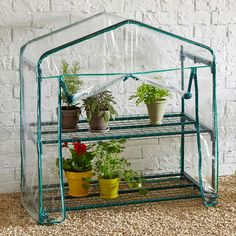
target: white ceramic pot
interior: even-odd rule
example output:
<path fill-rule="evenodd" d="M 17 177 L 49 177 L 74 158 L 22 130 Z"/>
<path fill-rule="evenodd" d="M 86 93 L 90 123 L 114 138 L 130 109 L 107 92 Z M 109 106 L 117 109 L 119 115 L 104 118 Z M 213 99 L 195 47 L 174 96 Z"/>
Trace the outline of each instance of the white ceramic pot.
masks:
<path fill-rule="evenodd" d="M 162 121 L 164 114 L 166 102 L 166 100 L 161 100 L 163 101 L 155 101 L 155 102 L 150 104 L 146 104 L 147 106 L 148 113 L 150 120 L 150 124 L 153 125 L 158 124 L 162 124 Z"/>

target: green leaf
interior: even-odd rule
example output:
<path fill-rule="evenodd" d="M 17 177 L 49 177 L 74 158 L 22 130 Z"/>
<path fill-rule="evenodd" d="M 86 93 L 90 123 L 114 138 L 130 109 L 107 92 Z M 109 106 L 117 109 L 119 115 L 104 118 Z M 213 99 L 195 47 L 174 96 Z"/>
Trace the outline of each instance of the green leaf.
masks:
<path fill-rule="evenodd" d="M 78 159 L 77 153 L 75 152 L 73 148 L 69 148 L 70 151 L 72 155 L 72 159 L 74 162 L 77 158 Z"/>
<path fill-rule="evenodd" d="M 107 124 L 110 118 L 110 112 L 109 111 L 105 111 L 104 114 L 104 120 Z"/>
<path fill-rule="evenodd" d="M 66 170 L 71 170 L 71 165 L 69 161 L 70 160 L 63 160 L 63 169 Z"/>
<path fill-rule="evenodd" d="M 90 189 L 90 185 L 88 184 L 82 184 L 82 187 L 87 190 Z"/>
<path fill-rule="evenodd" d="M 85 177 L 83 178 L 82 179 L 82 180 L 88 183 L 92 182 L 91 181 L 91 178 Z"/>

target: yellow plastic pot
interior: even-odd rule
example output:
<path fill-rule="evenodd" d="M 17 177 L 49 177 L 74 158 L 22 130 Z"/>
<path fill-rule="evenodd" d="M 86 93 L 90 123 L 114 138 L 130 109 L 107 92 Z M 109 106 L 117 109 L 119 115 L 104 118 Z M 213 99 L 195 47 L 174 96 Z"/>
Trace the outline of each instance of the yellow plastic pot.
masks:
<path fill-rule="evenodd" d="M 111 179 L 107 179 L 99 178 L 99 182 L 100 194 L 101 198 L 106 199 L 114 199 L 118 197 L 118 192 L 120 180 L 119 178 Z"/>
<path fill-rule="evenodd" d="M 85 178 L 92 178 L 92 171 L 82 172 L 72 172 L 66 171 L 65 174 L 67 179 L 69 190 L 68 194 L 73 197 L 83 197 L 89 195 L 90 187 L 90 183 L 86 181 L 85 182 Z"/>

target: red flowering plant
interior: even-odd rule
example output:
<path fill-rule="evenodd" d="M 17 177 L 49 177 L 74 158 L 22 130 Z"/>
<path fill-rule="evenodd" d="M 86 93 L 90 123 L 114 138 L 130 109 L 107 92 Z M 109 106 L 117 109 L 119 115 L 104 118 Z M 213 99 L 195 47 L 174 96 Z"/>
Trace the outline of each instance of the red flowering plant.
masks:
<path fill-rule="evenodd" d="M 91 163 L 95 155 L 93 151 L 89 151 L 89 149 L 92 147 L 90 146 L 80 142 L 74 142 L 73 145 L 69 146 L 68 143 L 64 143 L 62 146 L 62 148 L 69 150 L 70 154 L 71 154 L 70 157 L 63 158 L 63 168 L 65 171 L 76 172 L 84 172 L 92 170 L 92 165 Z M 58 165 L 58 158 L 57 160 L 57 167 Z"/>

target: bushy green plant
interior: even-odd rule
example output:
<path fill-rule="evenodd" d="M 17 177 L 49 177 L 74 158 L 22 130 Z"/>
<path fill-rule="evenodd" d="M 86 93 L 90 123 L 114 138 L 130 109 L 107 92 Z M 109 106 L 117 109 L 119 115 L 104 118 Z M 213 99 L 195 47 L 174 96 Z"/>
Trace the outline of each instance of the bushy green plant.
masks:
<path fill-rule="evenodd" d="M 116 114 L 117 116 L 117 112 L 114 107 L 114 106 L 116 103 L 114 100 L 114 98 L 111 93 L 111 92 L 106 90 L 106 91 L 101 92 L 96 95 L 89 97 L 83 100 L 83 105 L 85 109 L 87 116 L 88 121 L 90 121 L 92 117 L 92 113 L 98 113 L 102 111 L 104 111 L 105 112 L 105 116 L 104 117 L 107 123 L 110 117 L 113 118 Z M 109 111 L 109 113 L 108 113 L 105 111 Z"/>
<path fill-rule="evenodd" d="M 129 98 L 129 100 L 134 99 L 136 99 L 136 105 L 138 105 L 142 102 L 144 102 L 146 104 L 150 104 L 156 101 L 162 101 L 168 99 L 166 98 L 171 96 L 171 94 L 168 89 L 157 87 L 147 84 L 143 83 L 142 85 L 138 87 L 136 93 Z"/>
<path fill-rule="evenodd" d="M 70 73 L 70 76 L 64 76 L 65 83 L 67 87 L 69 95 L 72 95 L 76 93 L 81 87 L 83 83 L 78 76 L 74 75 L 77 74 L 78 74 L 80 68 L 79 65 L 79 61 L 74 61 L 71 67 L 70 66 L 66 61 L 67 60 L 62 60 L 61 63 L 61 73 L 64 75 L 69 75 Z M 63 103 L 67 104 L 67 106 L 72 106 L 72 105 L 67 99 L 63 91 L 62 92 L 62 99 Z"/>
<path fill-rule="evenodd" d="M 124 138 L 119 140 L 112 140 L 105 142 L 101 142 L 103 141 L 98 142 L 93 145 L 95 156 L 95 160 L 94 164 L 93 169 L 98 177 L 105 179 L 109 179 L 120 178 L 124 179 L 128 186 L 131 188 L 139 189 L 140 192 L 144 193 L 144 189 L 142 188 L 142 184 L 143 180 L 136 171 L 131 170 L 131 163 L 127 160 L 120 156 L 124 149 L 124 144 L 126 141 Z"/>
<path fill-rule="evenodd" d="M 125 140 L 123 139 L 117 140 L 119 141 L 113 140 L 105 142 L 100 141 L 95 144 L 94 145 L 94 150 L 96 158 L 95 157 L 95 162 L 94 169 L 97 175 L 102 178 L 106 179 L 110 179 L 117 178 L 123 175 L 124 171 L 125 168 L 130 166 L 130 164 L 126 159 L 122 158 L 119 154 L 123 152 Z"/>

